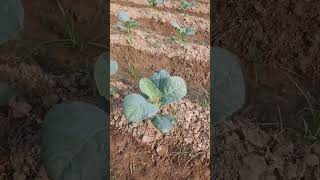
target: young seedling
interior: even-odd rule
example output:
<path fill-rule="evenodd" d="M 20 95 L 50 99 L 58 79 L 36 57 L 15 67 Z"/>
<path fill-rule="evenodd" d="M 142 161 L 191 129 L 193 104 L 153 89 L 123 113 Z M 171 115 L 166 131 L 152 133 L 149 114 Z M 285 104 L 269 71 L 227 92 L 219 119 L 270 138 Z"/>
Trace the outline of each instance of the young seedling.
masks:
<path fill-rule="evenodd" d="M 55 47 L 68 48 L 76 48 L 82 51 L 89 46 L 92 47 L 107 49 L 105 45 L 100 43 L 96 41 L 96 38 L 88 39 L 84 38 L 84 37 L 81 33 L 80 28 L 80 24 L 78 24 L 75 20 L 75 16 L 72 12 L 66 11 L 64 9 L 61 4 L 59 0 L 56 0 L 56 2 L 63 18 L 62 19 L 64 22 L 64 31 L 61 33 L 63 37 L 53 40 L 44 41 L 40 43 L 34 48 L 33 49 L 31 53 L 32 54 L 37 50 L 41 48 Z"/>
<path fill-rule="evenodd" d="M 123 10 L 119 10 L 117 13 L 117 18 L 118 16 L 119 21 L 116 26 L 120 31 L 124 31 L 128 33 L 128 42 L 131 43 L 132 43 L 132 29 L 138 26 L 138 22 L 129 16 L 127 12 Z"/>
<path fill-rule="evenodd" d="M 159 4 L 162 5 L 164 4 L 164 0 L 148 0 L 148 3 L 154 7 Z"/>
<path fill-rule="evenodd" d="M 196 29 L 192 27 L 182 27 L 175 21 L 171 21 L 170 24 L 175 28 L 177 33 L 178 33 L 179 38 L 179 42 L 180 41 L 184 44 L 186 44 L 186 39 L 184 38 L 188 35 L 194 35 L 196 31 Z"/>
<path fill-rule="evenodd" d="M 180 11 L 186 11 L 184 10 L 190 9 L 195 5 L 196 1 L 194 0 L 193 1 L 181 0 L 180 3 L 180 5 L 178 9 Z"/>
<path fill-rule="evenodd" d="M 173 126 L 177 122 L 175 116 L 167 114 L 157 115 L 163 105 L 171 104 L 180 100 L 187 95 L 187 89 L 185 81 L 181 77 L 175 76 L 171 76 L 168 72 L 164 70 L 160 70 L 148 78 L 142 78 L 139 83 L 139 85 L 141 92 L 140 94 L 133 93 L 126 96 L 123 103 L 124 110 L 124 114 L 128 121 L 133 123 L 140 122 L 146 119 L 150 118 L 153 125 L 163 133 L 169 133 Z"/>

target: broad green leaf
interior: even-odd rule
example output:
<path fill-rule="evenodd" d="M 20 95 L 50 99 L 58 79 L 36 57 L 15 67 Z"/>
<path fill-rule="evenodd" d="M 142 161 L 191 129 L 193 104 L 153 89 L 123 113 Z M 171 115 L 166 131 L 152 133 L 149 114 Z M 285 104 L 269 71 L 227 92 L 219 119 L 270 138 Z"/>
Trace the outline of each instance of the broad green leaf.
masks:
<path fill-rule="evenodd" d="M 185 29 L 185 33 L 188 35 L 194 35 L 196 31 L 196 29 L 192 27 L 188 27 Z"/>
<path fill-rule="evenodd" d="M 112 60 L 110 62 L 110 76 L 114 75 L 117 71 L 118 69 L 118 65 L 116 61 Z"/>
<path fill-rule="evenodd" d="M 5 83 L 1 83 L 0 81 L 0 106 L 4 106 L 9 104 L 17 95 L 17 91 L 11 87 L 7 84 Z"/>
<path fill-rule="evenodd" d="M 108 159 L 107 152 L 107 124 L 108 118 L 107 114 L 95 106 L 81 102 L 65 102 L 54 106 L 49 110 L 45 117 L 43 128 L 41 132 L 42 157 L 48 177 L 52 180 L 64 180 L 77 179 L 92 180 L 90 179 L 102 180 L 106 179 L 106 163 Z"/>
<path fill-rule="evenodd" d="M 239 64 L 238 59 L 234 54 L 225 49 L 217 47 L 213 47 L 211 50 L 211 54 L 213 67 L 213 88 L 211 91 L 213 95 L 213 121 L 216 122 L 222 120 L 231 115 L 241 108 L 245 103 L 245 84 L 241 68 Z"/>
<path fill-rule="evenodd" d="M 179 24 L 175 21 L 170 21 L 170 23 L 174 28 L 179 29 L 180 29 L 180 28 Z"/>
<path fill-rule="evenodd" d="M 155 115 L 159 110 L 159 109 L 157 106 L 147 102 L 141 95 L 132 93 L 134 94 L 132 94 L 127 95 L 124 99 L 123 106 L 124 110 L 124 114 L 128 121 L 133 122 L 139 122 L 146 119 L 151 117 Z"/>
<path fill-rule="evenodd" d="M 152 121 L 152 123 L 156 128 L 160 130 L 160 132 L 165 134 L 170 132 L 173 126 L 176 122 L 175 117 L 170 115 L 163 115 L 161 116 L 157 115 L 153 117 L 151 121 Z"/>
<path fill-rule="evenodd" d="M 150 78 L 157 87 L 159 88 L 159 85 L 163 83 L 163 82 L 166 78 L 170 78 L 170 74 L 165 70 L 161 70 L 153 74 Z"/>
<path fill-rule="evenodd" d="M 152 81 L 151 79 L 147 78 L 142 78 L 139 83 L 139 85 L 141 92 L 148 96 L 149 97 L 151 101 L 157 100 L 158 99 L 159 101 L 162 96 L 162 94 L 161 92 Z"/>
<path fill-rule="evenodd" d="M 169 104 L 177 101 L 183 98 L 187 93 L 187 89 L 185 81 L 181 77 L 175 76 L 173 77 L 171 77 L 164 80 L 163 84 L 160 84 L 160 90 L 163 94 L 162 103 L 165 104 Z"/>
<path fill-rule="evenodd" d="M 120 21 L 125 22 L 129 21 L 130 19 L 129 15 L 128 15 L 127 11 L 121 10 L 120 9 L 117 13 L 117 17 L 118 17 Z"/>
<path fill-rule="evenodd" d="M 110 94 L 109 95 L 108 83 L 109 69 L 108 62 L 109 58 L 107 53 L 102 53 L 98 58 L 98 59 L 95 65 L 94 72 L 94 76 L 98 90 L 101 96 L 103 96 L 107 98 Z"/>
<path fill-rule="evenodd" d="M 6 41 L 12 38 L 23 28 L 24 16 L 24 10 L 20 0 L 0 0 L 0 45 Z"/>

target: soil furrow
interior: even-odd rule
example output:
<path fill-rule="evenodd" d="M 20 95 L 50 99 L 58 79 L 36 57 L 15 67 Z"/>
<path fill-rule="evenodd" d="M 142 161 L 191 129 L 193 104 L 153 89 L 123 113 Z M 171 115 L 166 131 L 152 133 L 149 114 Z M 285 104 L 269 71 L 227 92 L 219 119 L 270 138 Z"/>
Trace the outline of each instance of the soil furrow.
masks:
<path fill-rule="evenodd" d="M 210 0 L 194 0 L 195 1 L 197 2 L 195 3 L 199 3 L 208 4 L 206 5 L 210 6 Z M 175 2 L 179 2 L 182 0 L 171 0 L 169 1 Z M 193 1 L 191 0 L 186 0 L 190 2 Z"/>
<path fill-rule="evenodd" d="M 111 31 L 110 41 L 112 45 L 130 46 L 138 50 L 144 51 L 155 55 L 162 56 L 166 56 L 170 58 L 179 57 L 185 60 L 193 63 L 202 62 L 209 62 L 210 58 L 210 47 L 208 46 L 198 45 L 190 43 L 187 47 L 182 45 L 177 44 L 170 42 L 170 38 L 151 33 L 150 33 L 135 29 L 133 36 L 133 41 L 130 45 L 127 41 L 128 39 L 128 35 L 121 33 Z"/>
<path fill-rule="evenodd" d="M 185 11 L 182 13 L 186 13 L 190 14 L 204 18 L 209 19 L 210 7 L 207 5 L 209 4 L 201 3 L 202 2 L 198 3 L 193 7 L 192 8 Z M 165 0 L 164 5 L 156 5 L 158 6 L 152 8 L 156 8 L 155 9 L 173 13 L 180 13 L 180 12 L 176 10 L 180 7 L 180 1 L 166 1 Z M 121 0 L 117 1 L 112 1 L 113 4 L 115 2 L 122 5 L 126 5 L 138 7 L 144 7 L 149 6 L 150 8 L 150 4 L 145 0 Z"/>
<path fill-rule="evenodd" d="M 194 63 L 186 61 L 179 57 L 169 58 L 165 56 L 161 55 L 156 55 L 136 49 L 130 46 L 116 45 L 112 45 L 111 50 L 111 57 L 118 61 L 120 71 L 124 73 L 124 74 L 120 76 L 126 77 L 123 79 L 131 80 L 134 76 L 136 74 L 140 76 L 149 76 L 150 72 L 154 72 L 161 69 L 166 69 L 167 71 L 179 76 L 185 79 L 190 90 L 190 94 L 194 95 L 198 100 L 205 100 L 206 95 L 203 89 L 209 92 L 210 82 L 209 80 L 210 76 L 210 65 L 208 62 Z M 132 71 L 137 71 L 135 73 Z"/>
<path fill-rule="evenodd" d="M 198 17 L 186 15 L 187 14 L 174 14 L 166 12 L 162 12 L 151 8 L 137 8 L 126 6 L 122 6 L 117 4 L 111 3 L 110 7 L 110 11 L 111 15 L 116 15 L 118 10 L 125 10 L 129 12 L 129 16 L 130 16 L 135 19 L 146 18 L 154 19 L 155 20 L 162 23 L 169 22 L 173 20 L 177 21 L 180 24 L 184 26 L 191 26 L 197 28 L 198 30 L 202 30 L 208 33 L 209 33 L 210 27 L 210 20 Z"/>
<path fill-rule="evenodd" d="M 138 20 L 139 26 L 136 28 L 143 31 L 150 32 L 166 37 L 178 37 L 178 35 L 175 29 L 171 26 L 169 22 L 163 23 L 159 23 L 147 18 L 143 18 Z M 197 31 L 194 35 L 190 36 L 187 36 L 186 39 L 189 43 L 191 43 L 208 46 L 210 45 L 210 34 L 203 31 Z M 113 26 L 117 24 L 118 20 L 119 19 L 115 16 L 111 16 L 111 26 Z M 164 28 L 167 31 L 163 31 Z"/>

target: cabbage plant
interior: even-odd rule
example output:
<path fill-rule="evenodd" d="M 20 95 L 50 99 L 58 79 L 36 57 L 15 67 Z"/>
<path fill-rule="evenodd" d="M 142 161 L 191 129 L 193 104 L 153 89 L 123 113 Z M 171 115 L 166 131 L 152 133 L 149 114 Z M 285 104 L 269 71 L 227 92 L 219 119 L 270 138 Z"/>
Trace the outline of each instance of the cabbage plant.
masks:
<path fill-rule="evenodd" d="M 175 21 L 170 21 L 170 24 L 175 28 L 177 33 L 178 33 L 179 39 L 181 41 L 184 43 L 186 43 L 185 38 L 188 34 L 190 36 L 195 34 L 196 33 L 196 29 L 192 27 L 183 27 L 180 25 Z"/>
<path fill-rule="evenodd" d="M 117 13 L 117 18 L 118 16 L 119 21 L 116 26 L 120 31 L 124 31 L 127 32 L 128 36 L 128 42 L 131 43 L 132 43 L 132 30 L 138 26 L 138 22 L 128 15 L 128 12 L 123 10 L 119 10 Z"/>
<path fill-rule="evenodd" d="M 184 79 L 180 77 L 176 76 L 171 76 L 168 72 L 164 70 L 160 70 L 148 78 L 142 78 L 139 83 L 139 87 L 142 93 L 138 94 L 134 93 L 127 95 L 124 99 L 123 104 L 124 114 L 129 122 L 137 123 L 150 118 L 153 125 L 163 133 L 169 133 L 173 126 L 177 122 L 175 116 L 167 114 L 157 114 L 160 110 L 163 105 L 167 105 L 178 101 L 185 97 L 187 93 L 187 87 Z"/>

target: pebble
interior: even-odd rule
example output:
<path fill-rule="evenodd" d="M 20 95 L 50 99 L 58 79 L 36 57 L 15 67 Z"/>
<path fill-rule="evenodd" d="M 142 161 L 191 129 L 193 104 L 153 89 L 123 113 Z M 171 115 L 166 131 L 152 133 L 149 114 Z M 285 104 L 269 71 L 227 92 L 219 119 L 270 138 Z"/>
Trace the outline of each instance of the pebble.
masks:
<path fill-rule="evenodd" d="M 193 115 L 193 112 L 191 111 L 187 111 L 185 114 L 185 120 L 190 123 Z"/>
<path fill-rule="evenodd" d="M 147 143 L 151 143 L 153 141 L 153 137 L 147 134 L 144 134 L 143 139 L 142 137 L 142 142 Z"/>
<path fill-rule="evenodd" d="M 184 138 L 184 141 L 188 144 L 192 143 L 193 139 L 189 137 L 190 138 Z"/>
<path fill-rule="evenodd" d="M 318 156 L 317 156 L 313 154 L 307 154 L 305 157 L 305 161 L 307 165 L 307 166 L 312 167 L 319 165 L 319 160 Z"/>
<path fill-rule="evenodd" d="M 32 106 L 29 104 L 25 102 L 15 102 L 11 104 L 10 105 L 11 109 L 12 107 L 13 113 L 13 117 L 16 118 L 21 118 L 26 116 L 29 115 L 30 111 L 32 110 Z"/>
<path fill-rule="evenodd" d="M 161 145 L 159 146 L 158 146 L 156 150 L 158 154 L 158 155 L 162 156 L 167 154 L 168 153 L 168 149 L 169 149 L 167 145 Z"/>
<path fill-rule="evenodd" d="M 60 98 L 59 97 L 57 94 L 52 94 L 42 99 L 43 103 L 47 108 L 50 107 L 55 104 L 58 103 Z"/>

